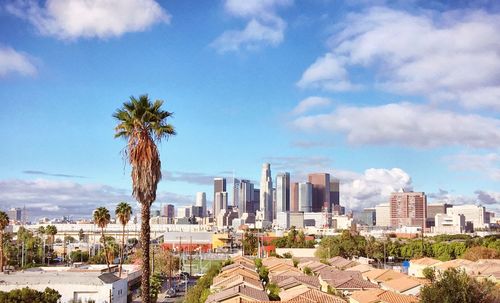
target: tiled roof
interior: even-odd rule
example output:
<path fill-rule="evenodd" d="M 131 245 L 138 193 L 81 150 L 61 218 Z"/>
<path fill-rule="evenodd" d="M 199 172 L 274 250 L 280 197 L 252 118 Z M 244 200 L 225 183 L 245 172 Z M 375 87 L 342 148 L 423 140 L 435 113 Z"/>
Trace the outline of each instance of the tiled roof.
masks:
<path fill-rule="evenodd" d="M 268 301 L 269 299 L 265 291 L 257 289 L 243 285 L 232 287 L 225 289 L 220 292 L 209 295 L 205 303 L 213 303 L 218 302 L 239 296 L 243 298 L 253 302 Z"/>
<path fill-rule="evenodd" d="M 446 270 L 450 268 L 454 268 L 464 266 L 470 265 L 470 264 L 474 263 L 474 262 L 464 259 L 456 259 L 444 262 L 443 262 L 435 266 L 436 269 L 442 270 Z"/>
<path fill-rule="evenodd" d="M 366 264 L 361 264 L 345 269 L 347 271 L 358 271 L 362 273 L 375 269 L 373 266 Z"/>
<path fill-rule="evenodd" d="M 248 277 L 240 275 L 234 275 L 236 276 L 231 276 L 219 281 L 213 283 L 211 287 L 211 288 L 218 289 L 223 289 L 229 287 L 235 286 L 243 283 L 244 284 L 249 284 L 249 286 L 254 287 L 258 289 L 263 289 L 262 283 L 258 280 Z"/>
<path fill-rule="evenodd" d="M 295 268 L 293 265 L 291 265 L 284 263 L 277 263 L 279 264 L 275 264 L 272 266 L 267 267 L 270 273 L 272 272 L 276 272 L 283 271 L 288 269 Z"/>
<path fill-rule="evenodd" d="M 277 286 L 280 288 L 286 289 L 299 285 L 304 285 L 316 288 L 320 288 L 320 285 L 319 280 L 317 277 L 307 276 L 292 276 L 277 282 Z"/>
<path fill-rule="evenodd" d="M 328 260 L 331 266 L 341 269 L 354 266 L 358 264 L 357 262 L 349 260 L 339 256 L 337 256 Z"/>
<path fill-rule="evenodd" d="M 266 267 L 271 267 L 277 264 L 287 264 L 293 266 L 293 261 L 290 259 L 285 259 L 273 257 L 270 257 L 262 259 L 262 264 Z"/>
<path fill-rule="evenodd" d="M 389 289 L 400 293 L 416 287 L 420 286 L 424 284 L 423 280 L 419 280 L 414 278 L 408 277 L 403 277 L 391 280 L 390 280 L 386 282 L 383 282 L 384 287 Z"/>
<path fill-rule="evenodd" d="M 348 278 L 355 278 L 362 279 L 362 276 L 360 272 L 356 271 L 344 271 L 331 268 L 326 268 L 319 271 L 319 276 L 324 280 L 338 280 Z"/>
<path fill-rule="evenodd" d="M 389 269 L 373 269 L 373 270 L 363 273 L 362 274 L 363 277 L 373 282 L 384 282 L 395 279 L 403 277 L 406 277 L 406 275 Z"/>
<path fill-rule="evenodd" d="M 327 282 L 333 287 L 337 289 L 363 289 L 374 288 L 378 288 L 378 286 L 368 281 L 362 279 L 356 278 L 350 278 L 342 280 L 334 281 L 336 280 L 330 281 Z"/>
<path fill-rule="evenodd" d="M 417 298 L 413 296 L 403 295 L 395 293 L 390 291 L 379 289 L 372 289 L 370 290 L 358 291 L 354 291 L 351 295 L 352 300 L 361 303 L 376 303 L 380 302 L 389 303 L 414 303 L 418 302 Z"/>
<path fill-rule="evenodd" d="M 430 266 L 435 265 L 442 262 L 439 260 L 427 257 L 426 257 L 418 259 L 410 260 L 410 266 L 413 264 L 417 265 Z"/>
<path fill-rule="evenodd" d="M 277 274 L 269 274 L 269 278 L 271 282 L 278 283 L 278 282 L 293 276 L 306 276 L 305 274 L 300 271 L 291 270 L 287 271 L 281 272 Z"/>
<path fill-rule="evenodd" d="M 234 263 L 226 266 L 221 269 L 221 273 L 222 272 L 235 268 L 240 268 L 238 267 L 249 269 L 253 271 L 255 271 L 255 266 L 244 262 L 240 263 Z"/>
<path fill-rule="evenodd" d="M 292 298 L 285 302 L 302 303 L 319 303 L 317 302 L 326 303 L 347 303 L 346 301 L 339 297 L 332 295 L 326 293 L 316 289 L 311 289 L 307 290 L 307 288 L 304 292 Z"/>

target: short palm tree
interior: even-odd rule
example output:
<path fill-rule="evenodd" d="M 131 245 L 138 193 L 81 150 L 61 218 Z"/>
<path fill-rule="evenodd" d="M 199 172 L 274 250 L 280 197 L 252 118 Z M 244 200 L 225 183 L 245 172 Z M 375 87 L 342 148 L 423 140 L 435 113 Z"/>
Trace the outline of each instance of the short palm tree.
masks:
<path fill-rule="evenodd" d="M 9 219 L 8 215 L 4 212 L 0 210 L 0 272 L 4 272 L 4 252 L 3 247 L 4 249 L 3 242 L 4 230 L 9 224 Z"/>
<path fill-rule="evenodd" d="M 110 222 L 110 214 L 107 208 L 103 207 L 98 207 L 100 208 L 95 209 L 93 213 L 93 218 L 94 222 L 101 230 L 101 240 L 103 244 L 104 251 L 106 263 L 108 268 L 108 272 L 111 272 L 110 266 L 110 262 L 108 256 L 106 241 L 105 234 L 104 230 Z"/>
<path fill-rule="evenodd" d="M 124 202 L 122 202 L 117 205 L 115 212 L 115 214 L 118 220 L 122 226 L 122 240 L 120 254 L 120 260 L 119 277 L 121 277 L 123 260 L 124 259 L 125 243 L 125 229 L 126 225 L 130 220 L 132 213 L 132 208 L 129 203 Z"/>
<path fill-rule="evenodd" d="M 172 117 L 172 113 L 162 109 L 163 101 L 159 100 L 152 102 L 149 99 L 148 95 L 141 95 L 138 100 L 132 96 L 129 101 L 123 103 L 123 107 L 117 110 L 113 115 L 117 120 L 118 124 L 115 129 L 115 138 L 121 137 L 128 141 L 125 154 L 132 168 L 131 176 L 132 180 L 133 195 L 141 205 L 141 243 L 143 252 L 142 261 L 143 274 L 141 280 L 142 302 L 151 303 L 149 283 L 150 277 L 149 253 L 150 233 L 150 227 L 149 223 L 150 215 L 150 208 L 156 197 L 157 186 L 161 178 L 161 165 L 159 152 L 156 144 L 163 139 L 175 134 L 174 128 L 171 124 L 167 123 L 167 119 Z"/>

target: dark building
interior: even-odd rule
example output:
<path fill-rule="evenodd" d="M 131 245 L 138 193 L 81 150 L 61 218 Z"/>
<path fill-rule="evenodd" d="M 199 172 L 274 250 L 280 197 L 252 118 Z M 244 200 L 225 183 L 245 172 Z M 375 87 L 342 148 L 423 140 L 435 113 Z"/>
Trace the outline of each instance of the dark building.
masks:
<path fill-rule="evenodd" d="M 215 202 L 217 201 L 216 197 L 217 193 L 227 192 L 226 191 L 226 179 L 224 178 L 214 178 L 214 187 L 213 204 L 212 208 L 214 213 L 215 218 L 218 214 L 218 211 L 216 211 L 217 207 L 216 206 L 217 203 Z"/>
<path fill-rule="evenodd" d="M 330 188 L 330 175 L 327 173 L 316 173 L 308 175 L 308 180 L 312 185 L 312 203 L 311 212 L 323 212 L 323 207 L 327 207 L 329 212 L 331 211 Z"/>
<path fill-rule="evenodd" d="M 340 184 L 339 180 L 330 180 L 330 202 L 332 206 L 330 207 L 334 207 L 336 205 L 340 205 Z"/>
<path fill-rule="evenodd" d="M 299 183 L 295 182 L 292 182 L 290 188 L 290 212 L 298 212 L 299 210 L 299 198 L 298 200 L 299 192 Z"/>

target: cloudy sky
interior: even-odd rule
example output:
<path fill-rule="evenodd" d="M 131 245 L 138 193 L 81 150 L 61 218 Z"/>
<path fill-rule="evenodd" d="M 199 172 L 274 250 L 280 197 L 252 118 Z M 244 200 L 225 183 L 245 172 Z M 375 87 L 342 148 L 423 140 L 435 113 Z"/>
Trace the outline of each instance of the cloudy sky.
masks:
<path fill-rule="evenodd" d="M 269 161 L 273 172 L 290 171 L 293 180 L 303 181 L 308 172 L 328 171 L 341 180 L 342 204 L 356 210 L 386 201 L 389 193 L 400 188 L 427 192 L 431 201 L 450 201 L 456 203 L 480 203 L 499 212 L 500 200 L 500 5 L 498 1 L 387 1 L 223 0 L 217 1 L 91 0 L 1 1 L 0 15 L 0 209 L 26 205 L 32 217 L 70 215 L 76 217 L 90 216 L 92 209 L 103 204 L 112 208 L 121 200 L 131 201 L 129 170 L 122 158 L 123 141 L 113 139 L 115 122 L 111 115 L 129 96 L 147 93 L 154 99 L 163 99 L 167 109 L 176 113 L 172 121 L 179 135 L 161 143 L 160 148 L 164 172 L 156 207 L 166 202 L 181 205 L 191 202 L 197 191 L 212 192 L 211 182 L 214 176 L 233 176 L 258 180 L 262 162 Z"/>

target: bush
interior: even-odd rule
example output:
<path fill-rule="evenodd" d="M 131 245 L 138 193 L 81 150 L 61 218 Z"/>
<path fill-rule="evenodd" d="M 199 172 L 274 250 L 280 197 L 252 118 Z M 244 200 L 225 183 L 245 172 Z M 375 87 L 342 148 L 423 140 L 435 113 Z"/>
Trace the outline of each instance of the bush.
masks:
<path fill-rule="evenodd" d="M 0 291 L 0 302 L 5 303 L 57 303 L 61 297 L 61 296 L 55 289 L 47 288 L 42 292 L 25 287 L 27 288 L 17 289 L 6 292 Z"/>

